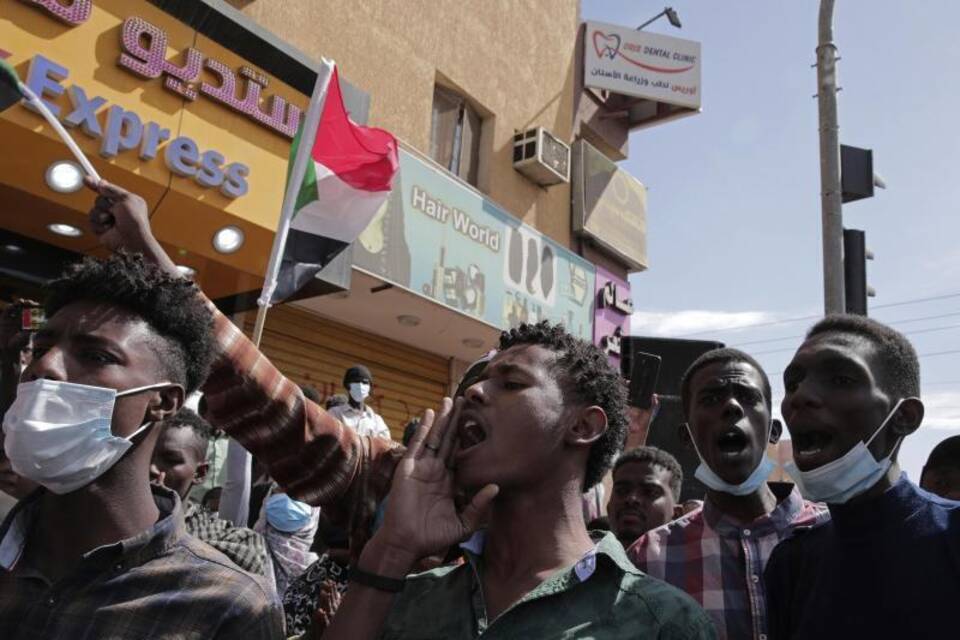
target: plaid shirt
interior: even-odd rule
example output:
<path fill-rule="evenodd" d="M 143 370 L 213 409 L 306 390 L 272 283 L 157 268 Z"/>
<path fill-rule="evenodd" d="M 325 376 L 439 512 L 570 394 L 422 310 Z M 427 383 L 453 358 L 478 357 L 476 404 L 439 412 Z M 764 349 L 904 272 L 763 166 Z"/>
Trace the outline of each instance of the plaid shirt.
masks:
<path fill-rule="evenodd" d="M 745 527 L 726 517 L 708 498 L 703 507 L 648 532 L 629 548 L 628 555 L 638 568 L 687 592 L 706 610 L 716 625 L 720 639 L 743 640 L 767 640 L 767 627 L 763 573 L 774 547 L 796 527 L 813 525 L 830 519 L 825 506 L 804 501 L 795 487 L 770 514 L 761 517 Z"/>
<path fill-rule="evenodd" d="M 239 570 L 220 553 L 186 533 L 178 495 L 159 486 L 152 491 L 162 516 L 152 528 L 134 537 L 97 548 L 84 555 L 79 564 L 53 584 L 23 555 L 43 491 L 38 491 L 17 505 L 0 529 L 0 638 L 7 640 L 35 640 L 57 638 L 76 640 L 187 638 L 272 639 L 283 637 L 282 611 L 276 598 L 264 588 L 262 581 Z"/>
<path fill-rule="evenodd" d="M 270 568 L 265 540 L 261 534 L 249 528 L 235 526 L 234 524 L 220 518 L 216 514 L 193 502 L 187 501 L 184 507 L 184 520 L 186 532 L 213 547 L 225 555 L 239 567 L 247 572 L 267 577 Z"/>
<path fill-rule="evenodd" d="M 306 400 L 298 386 L 282 375 L 242 332 L 210 303 L 214 316 L 214 333 L 218 354 L 203 389 L 207 405 L 206 417 L 213 426 L 225 431 L 267 466 L 271 475 L 290 496 L 310 504 L 343 509 L 342 515 L 350 512 L 352 528 L 362 528 L 371 522 L 376 502 L 387 494 L 394 469 L 403 451 L 399 444 L 387 439 L 357 435 L 313 402 Z"/>

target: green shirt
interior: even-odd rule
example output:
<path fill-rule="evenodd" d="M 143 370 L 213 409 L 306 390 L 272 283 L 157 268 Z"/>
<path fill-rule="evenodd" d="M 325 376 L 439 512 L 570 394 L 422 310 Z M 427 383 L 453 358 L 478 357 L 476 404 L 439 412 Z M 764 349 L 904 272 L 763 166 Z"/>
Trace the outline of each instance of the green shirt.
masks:
<path fill-rule="evenodd" d="M 628 559 L 621 545 L 611 533 L 599 539 L 597 546 L 574 566 L 560 571 L 543 582 L 494 620 L 488 620 L 481 586 L 482 558 L 476 537 L 465 546 L 468 563 L 454 567 L 444 567 L 409 577 L 388 618 L 381 637 L 385 640 L 404 639 L 461 639 L 469 638 L 510 639 L 570 639 L 613 640 L 636 638 L 665 640 L 716 639 L 715 629 L 702 609 L 684 593 L 639 571 Z"/>

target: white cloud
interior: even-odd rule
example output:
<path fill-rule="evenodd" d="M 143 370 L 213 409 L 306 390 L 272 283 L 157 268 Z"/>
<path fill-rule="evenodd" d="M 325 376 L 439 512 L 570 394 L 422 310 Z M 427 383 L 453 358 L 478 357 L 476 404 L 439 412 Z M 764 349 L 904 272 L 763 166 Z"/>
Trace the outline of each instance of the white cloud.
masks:
<path fill-rule="evenodd" d="M 950 430 L 960 429 L 960 392 L 952 391 L 942 391 L 930 393 L 922 393 L 922 398 L 925 408 L 925 416 L 923 422 L 923 428 L 930 428 Z"/>
<path fill-rule="evenodd" d="M 636 335 L 675 337 L 691 334 L 749 326 L 772 321 L 778 318 L 775 314 L 763 311 L 748 311 L 738 312 L 695 310 L 683 310 L 685 311 L 663 312 L 635 311 L 631 316 L 630 333 Z"/>

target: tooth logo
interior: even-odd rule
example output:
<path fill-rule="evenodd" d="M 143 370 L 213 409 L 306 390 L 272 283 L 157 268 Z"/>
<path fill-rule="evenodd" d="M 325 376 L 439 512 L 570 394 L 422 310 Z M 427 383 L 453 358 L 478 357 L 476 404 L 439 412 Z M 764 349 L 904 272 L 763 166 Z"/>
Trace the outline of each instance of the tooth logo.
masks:
<path fill-rule="evenodd" d="M 596 30 L 593 35 L 593 43 L 597 54 L 600 58 L 607 57 L 612 60 L 618 55 L 621 43 L 621 39 L 619 35 L 615 34 L 608 35 Z"/>

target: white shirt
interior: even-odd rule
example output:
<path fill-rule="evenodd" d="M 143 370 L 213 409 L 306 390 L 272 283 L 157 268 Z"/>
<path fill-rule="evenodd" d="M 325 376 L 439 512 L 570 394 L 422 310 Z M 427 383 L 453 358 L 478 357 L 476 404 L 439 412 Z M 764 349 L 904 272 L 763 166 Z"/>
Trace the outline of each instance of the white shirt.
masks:
<path fill-rule="evenodd" d="M 348 403 L 331 408 L 328 413 L 362 436 L 373 436 L 391 439 L 391 435 L 389 429 L 381 417 L 373 409 L 366 405 L 362 409 L 357 409 Z"/>

